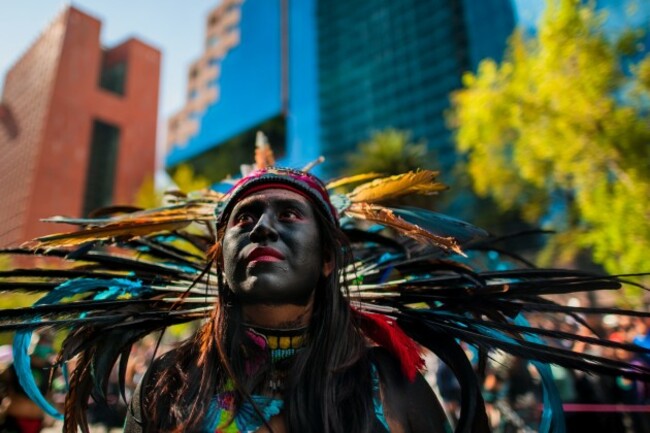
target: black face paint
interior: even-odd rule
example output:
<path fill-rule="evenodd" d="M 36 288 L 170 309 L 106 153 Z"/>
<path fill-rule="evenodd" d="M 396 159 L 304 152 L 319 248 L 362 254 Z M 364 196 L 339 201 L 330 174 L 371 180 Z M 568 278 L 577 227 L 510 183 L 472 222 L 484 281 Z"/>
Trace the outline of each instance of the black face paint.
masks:
<path fill-rule="evenodd" d="M 242 302 L 250 304 L 258 303 L 271 304 L 306 304 L 314 290 L 322 273 L 323 259 L 319 229 L 315 213 L 309 200 L 296 192 L 283 189 L 267 189 L 249 195 L 236 204 L 229 217 L 223 243 L 223 252 L 225 279 L 229 287 Z"/>

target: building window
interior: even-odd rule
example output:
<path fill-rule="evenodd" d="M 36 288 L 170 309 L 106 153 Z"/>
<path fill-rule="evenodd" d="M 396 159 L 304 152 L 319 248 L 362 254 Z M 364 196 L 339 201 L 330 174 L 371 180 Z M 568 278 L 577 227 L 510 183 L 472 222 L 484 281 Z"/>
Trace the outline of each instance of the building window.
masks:
<path fill-rule="evenodd" d="M 112 204 L 119 145 L 120 131 L 118 127 L 97 120 L 93 122 L 92 139 L 90 146 L 90 154 L 87 168 L 86 179 L 86 186 L 84 199 L 83 214 L 85 216 L 89 215 L 93 210 Z"/>
<path fill-rule="evenodd" d="M 120 62 L 108 66 L 104 64 L 102 65 L 99 84 L 101 88 L 119 95 L 124 95 L 124 91 L 127 67 L 126 62 Z"/>
<path fill-rule="evenodd" d="M 209 37 L 206 44 L 207 44 L 207 48 L 213 47 L 217 45 L 219 41 L 219 40 L 218 36 L 214 35 Z"/>
<path fill-rule="evenodd" d="M 3 126 L 11 140 L 17 137 L 19 132 L 17 123 L 12 111 L 9 106 L 4 103 L 0 102 L 0 126 Z"/>

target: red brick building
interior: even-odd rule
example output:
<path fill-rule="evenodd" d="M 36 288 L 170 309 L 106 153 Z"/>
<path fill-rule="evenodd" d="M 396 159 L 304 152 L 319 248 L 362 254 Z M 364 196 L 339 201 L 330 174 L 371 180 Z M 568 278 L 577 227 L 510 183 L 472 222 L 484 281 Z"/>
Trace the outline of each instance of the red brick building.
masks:
<path fill-rule="evenodd" d="M 0 246 L 14 246 L 28 239 L 70 227 L 40 223 L 39 219 L 53 215 L 84 216 L 92 209 L 111 204 L 130 204 L 144 180 L 154 173 L 160 66 L 161 55 L 158 50 L 136 39 L 130 39 L 115 47 L 103 48 L 100 43 L 100 21 L 72 7 L 67 7 L 42 33 L 30 48 L 7 73 L 0 103 Z"/>

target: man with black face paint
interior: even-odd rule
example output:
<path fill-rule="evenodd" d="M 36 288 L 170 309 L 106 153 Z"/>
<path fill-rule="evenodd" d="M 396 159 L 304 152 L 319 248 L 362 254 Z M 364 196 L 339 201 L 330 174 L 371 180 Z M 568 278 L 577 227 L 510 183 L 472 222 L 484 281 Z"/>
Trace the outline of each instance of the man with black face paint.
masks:
<path fill-rule="evenodd" d="M 273 305 L 286 304 L 305 305 L 310 302 L 317 282 L 326 271 L 320 247 L 320 235 L 316 217 L 307 198 L 292 191 L 280 189 L 271 189 L 257 192 L 245 197 L 234 207 L 228 222 L 223 242 L 225 278 L 233 292 L 246 304 L 262 304 Z"/>
<path fill-rule="evenodd" d="M 219 300 L 210 321 L 191 340 L 158 361 L 133 400 L 125 431 L 252 432 L 445 432 L 446 421 L 438 400 L 418 372 L 384 349 L 372 346 L 361 329 L 339 283 L 340 272 L 351 260 L 345 256 L 347 240 L 339 228 L 336 213 L 321 182 L 307 173 L 283 169 L 269 169 L 256 172 L 241 180 L 228 195 L 217 215 L 218 240 L 217 267 L 223 278 L 219 284 Z M 408 378 L 404 371 L 410 369 L 414 372 Z"/>
<path fill-rule="evenodd" d="M 644 348 L 530 325 L 526 316 L 536 312 L 558 321 L 584 314 L 642 317 L 648 312 L 564 306 L 549 299 L 544 295 L 620 288 L 623 281 L 616 277 L 562 269 L 485 269 L 470 258 L 460 260 L 461 244 L 485 252 L 483 230 L 421 209 L 388 208 L 380 202 L 412 193 L 429 194 L 442 190 L 431 171 L 420 171 L 368 181 L 369 176 L 357 176 L 329 183 L 329 189 L 364 181 L 348 193 L 331 195 L 318 179 L 302 171 L 267 168 L 246 175 L 225 195 L 209 193 L 161 208 L 97 220 L 82 230 L 40 238 L 34 245 L 17 252 L 67 258 L 81 265 L 63 269 L 20 269 L 4 273 L 0 286 L 49 291 L 31 307 L 5 310 L 0 315 L 0 329 L 18 330 L 13 352 L 21 386 L 29 397 L 52 416 L 59 415 L 39 391 L 29 370 L 28 342 L 33 328 L 65 327 L 69 330 L 58 357 L 61 363 L 75 359 L 65 403 L 64 433 L 88 429 L 86 411 L 89 398 L 100 400 L 117 359 L 124 377 L 131 345 L 145 336 L 175 324 L 205 320 L 193 336 L 153 362 L 131 400 L 125 432 L 294 432 L 336 433 L 436 432 L 449 431 L 441 406 L 420 373 L 423 365 L 419 343 L 434 353 L 451 369 L 460 383 L 461 407 L 456 429 L 460 433 L 482 433 L 490 430 L 481 392 L 481 381 L 463 348 L 464 343 L 479 348 L 479 369 L 494 348 L 534 362 L 544 385 L 544 411 L 538 430 L 547 433 L 563 431 L 562 407 L 547 363 L 650 382 L 650 367 L 572 351 L 544 343 L 544 338 L 577 342 L 639 354 Z M 216 225 L 207 236 L 183 228 L 194 222 Z M 381 233 L 348 223 L 347 219 L 381 224 Z M 205 267 L 195 249 L 208 250 L 209 266 Z M 345 234 L 338 219 L 346 218 Z M 89 220 L 70 220 L 86 226 Z M 180 242 L 193 246 L 185 251 Z"/>

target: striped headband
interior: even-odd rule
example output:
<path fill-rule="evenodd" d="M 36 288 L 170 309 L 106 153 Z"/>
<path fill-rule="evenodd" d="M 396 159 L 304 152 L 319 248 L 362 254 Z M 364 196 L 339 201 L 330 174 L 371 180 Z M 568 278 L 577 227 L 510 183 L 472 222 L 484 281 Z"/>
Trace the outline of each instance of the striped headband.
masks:
<path fill-rule="evenodd" d="M 339 226 L 338 213 L 330 200 L 329 194 L 323 182 L 313 175 L 299 170 L 284 168 L 271 167 L 264 169 L 256 170 L 238 181 L 217 205 L 215 209 L 216 225 L 218 229 L 226 224 L 232 209 L 239 200 L 250 194 L 264 189 L 277 188 L 284 188 L 298 193 L 309 199 L 334 225 Z"/>

